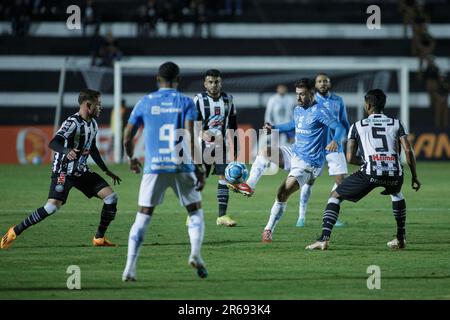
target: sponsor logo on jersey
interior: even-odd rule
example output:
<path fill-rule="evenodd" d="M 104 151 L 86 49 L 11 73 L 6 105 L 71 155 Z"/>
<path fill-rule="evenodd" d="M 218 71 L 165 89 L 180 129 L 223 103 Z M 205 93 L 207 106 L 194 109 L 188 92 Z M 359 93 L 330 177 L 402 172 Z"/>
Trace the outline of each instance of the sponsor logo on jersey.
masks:
<path fill-rule="evenodd" d="M 372 155 L 372 161 L 383 161 L 388 162 L 397 161 L 397 157 L 394 155 L 386 155 L 374 154 L 376 155 Z"/>

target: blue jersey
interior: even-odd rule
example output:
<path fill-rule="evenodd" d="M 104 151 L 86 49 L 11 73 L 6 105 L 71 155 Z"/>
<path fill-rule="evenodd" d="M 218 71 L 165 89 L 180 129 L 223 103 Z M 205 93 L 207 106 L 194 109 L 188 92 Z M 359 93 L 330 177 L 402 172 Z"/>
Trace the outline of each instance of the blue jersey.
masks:
<path fill-rule="evenodd" d="M 195 121 L 197 118 L 197 112 L 193 100 L 174 89 L 170 89 L 162 88 L 157 91 L 143 97 L 135 106 L 131 114 L 128 122 L 134 126 L 144 125 L 143 133 L 145 144 L 145 160 L 144 173 L 162 173 L 191 172 L 195 170 L 189 155 L 185 155 L 187 149 L 182 138 L 183 131 L 176 129 L 183 129 L 185 120 L 191 120 Z M 181 162 L 180 149 L 183 149 L 183 154 L 184 158 L 189 160 Z"/>
<path fill-rule="evenodd" d="M 315 167 L 322 167 L 325 160 L 325 149 L 327 142 L 328 127 L 336 129 L 335 141 L 341 141 L 345 136 L 344 129 L 331 114 L 330 112 L 319 103 L 317 103 L 306 109 L 297 105 L 294 110 L 294 119 L 285 124 L 273 126 L 274 129 L 278 129 L 282 132 L 295 129 L 295 141 L 292 146 L 293 153 L 300 159 Z"/>
<path fill-rule="evenodd" d="M 348 119 L 345 105 L 342 98 L 334 93 L 330 93 L 325 97 L 321 95 L 317 92 L 315 95 L 315 100 L 322 104 L 326 108 L 329 110 L 332 115 L 345 129 L 345 136 L 349 135 L 348 134 L 350 125 Z M 329 128 L 327 136 L 327 144 L 330 143 L 333 138 L 334 134 L 334 130 Z M 337 152 L 344 152 L 342 143 L 338 142 L 339 147 Z"/>

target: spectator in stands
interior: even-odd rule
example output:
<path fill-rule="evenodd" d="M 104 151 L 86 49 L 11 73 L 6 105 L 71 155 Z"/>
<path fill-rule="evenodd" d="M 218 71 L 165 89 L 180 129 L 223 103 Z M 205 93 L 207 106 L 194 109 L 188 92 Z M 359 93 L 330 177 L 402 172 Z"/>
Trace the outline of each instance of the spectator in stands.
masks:
<path fill-rule="evenodd" d="M 12 31 L 13 35 L 18 36 L 26 36 L 29 32 L 31 17 L 31 5 L 24 0 L 15 0 L 10 11 L 11 17 L 11 23 Z"/>
<path fill-rule="evenodd" d="M 225 13 L 228 15 L 233 15 L 233 14 L 238 16 L 242 15 L 242 0 L 225 0 Z M 233 8 L 233 3 L 234 5 L 234 11 Z"/>
<path fill-rule="evenodd" d="M 412 53 L 419 57 L 419 70 L 421 76 L 424 69 L 424 62 L 426 62 L 433 53 L 435 48 L 435 40 L 428 31 L 427 23 L 428 19 L 420 7 L 417 7 L 415 15 L 413 22 L 413 26 Z"/>
<path fill-rule="evenodd" d="M 407 38 L 407 33 L 408 25 L 412 24 L 414 19 L 415 14 L 417 9 L 416 6 L 416 1 L 414 0 L 400 0 L 399 3 L 399 12 L 402 14 L 403 18 L 404 33 L 404 37 Z"/>
<path fill-rule="evenodd" d="M 162 14 L 163 16 L 163 21 L 167 24 L 166 33 L 167 37 L 174 36 L 182 36 L 182 14 L 183 4 L 178 0 L 167 0 L 163 2 L 163 10 Z M 178 29 L 176 33 L 172 33 L 172 28 L 175 24 Z"/>
<path fill-rule="evenodd" d="M 120 60 L 122 57 L 122 53 L 120 49 L 119 50 L 118 42 L 114 37 L 111 32 L 108 32 L 105 39 L 103 46 L 100 50 L 100 55 L 101 61 L 100 66 L 107 67 L 113 67 L 115 61 Z"/>
<path fill-rule="evenodd" d="M 193 37 L 203 37 L 203 26 L 205 26 L 206 32 L 206 36 L 207 38 L 211 37 L 211 28 L 210 23 L 211 19 L 211 13 L 210 9 L 209 2 L 205 0 L 191 0 L 191 7 L 194 17 L 194 30 Z"/>
<path fill-rule="evenodd" d="M 82 11 L 84 14 L 82 18 L 83 28 L 82 30 L 83 36 L 94 36 L 99 34 L 100 28 L 100 24 L 101 20 L 100 15 L 98 8 L 94 5 L 93 0 L 87 0 L 85 8 Z"/>
<path fill-rule="evenodd" d="M 156 36 L 156 29 L 157 23 L 160 17 L 160 9 L 157 4 L 156 0 L 148 0 L 147 3 L 139 8 L 138 27 L 138 36 L 148 37 L 148 36 L 152 37 Z"/>

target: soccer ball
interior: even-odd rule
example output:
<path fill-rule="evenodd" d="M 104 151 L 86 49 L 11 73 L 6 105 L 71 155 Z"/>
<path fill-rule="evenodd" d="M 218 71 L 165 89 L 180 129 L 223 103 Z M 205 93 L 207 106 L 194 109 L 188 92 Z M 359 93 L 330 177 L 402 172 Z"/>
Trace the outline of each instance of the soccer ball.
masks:
<path fill-rule="evenodd" d="M 248 171 L 245 164 L 244 163 L 235 161 L 228 164 L 225 170 L 225 176 L 226 180 L 232 184 L 238 184 L 244 182 L 248 177 Z"/>

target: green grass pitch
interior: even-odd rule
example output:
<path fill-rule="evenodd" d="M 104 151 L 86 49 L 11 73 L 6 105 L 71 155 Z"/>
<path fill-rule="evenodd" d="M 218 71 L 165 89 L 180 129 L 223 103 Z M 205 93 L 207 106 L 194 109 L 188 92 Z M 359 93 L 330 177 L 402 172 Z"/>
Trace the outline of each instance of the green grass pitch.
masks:
<path fill-rule="evenodd" d="M 287 211 L 275 230 L 273 244 L 261 244 L 261 233 L 264 227 L 279 184 L 287 173 L 281 172 L 275 176 L 263 176 L 253 198 L 248 199 L 232 193 L 228 210 L 239 223 L 235 228 L 216 227 L 216 177 L 210 178 L 203 194 L 206 224 L 203 254 L 210 276 L 204 280 L 197 277 L 194 270 L 187 265 L 190 244 L 185 224 L 186 214 L 171 190 L 167 191 L 164 204 L 156 209 L 138 263 L 138 281 L 134 283 L 122 283 L 121 276 L 126 257 L 128 233 L 135 217 L 140 176 L 132 174 L 125 165 L 110 167 L 123 178 L 123 183 L 115 188 L 119 196 L 118 215 L 106 235 L 120 245 L 116 248 L 99 248 L 91 246 L 91 240 L 98 224 L 101 201 L 95 199 L 87 200 L 78 190 L 73 190 L 66 205 L 53 216 L 23 233 L 9 250 L 0 250 L 0 299 L 275 299 L 450 299 L 450 194 L 449 181 L 450 163 L 418 163 L 418 170 L 423 189 L 416 193 L 410 188 L 410 177 L 408 169 L 403 190 L 407 203 L 407 250 L 391 252 L 386 245 L 396 230 L 389 197 L 378 195 L 382 189 L 377 189 L 357 204 L 343 203 L 340 219 L 348 225 L 334 230 L 330 250 L 309 252 L 303 249 L 320 234 L 322 213 L 333 181 L 326 173 L 316 181 L 310 201 L 306 228 L 295 228 L 298 206 L 298 192 L 289 199 Z M 31 166 L 1 165 L 0 170 L 0 230 L 3 234 L 12 224 L 18 223 L 33 210 L 45 203 L 49 185 L 50 166 Z M 367 285 L 367 267 L 375 264 L 381 269 L 381 290 L 368 290 Z M 70 275 L 65 272 L 71 264 L 81 268 L 81 290 L 68 290 L 65 283 Z"/>

